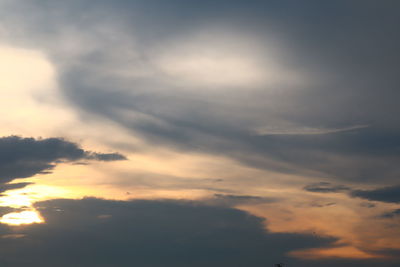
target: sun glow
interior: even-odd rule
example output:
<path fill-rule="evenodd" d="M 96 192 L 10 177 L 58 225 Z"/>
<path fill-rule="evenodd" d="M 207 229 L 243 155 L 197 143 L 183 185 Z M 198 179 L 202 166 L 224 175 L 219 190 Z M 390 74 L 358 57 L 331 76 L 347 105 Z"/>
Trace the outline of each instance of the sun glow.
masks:
<path fill-rule="evenodd" d="M 6 214 L 1 217 L 0 222 L 1 223 L 12 225 L 17 225 L 29 224 L 38 223 L 42 223 L 45 221 L 41 217 L 37 211 L 33 210 L 28 210 L 30 211 L 14 212 Z"/>
<path fill-rule="evenodd" d="M 15 195 L 7 195 L 3 197 L 0 198 L 0 206 L 3 207 L 10 207 L 15 208 L 26 207 L 30 207 L 32 204 L 31 199 L 28 197 L 30 196 L 17 194 Z"/>
<path fill-rule="evenodd" d="M 291 252 L 290 255 L 298 258 L 305 259 L 321 259 L 334 258 L 355 259 L 364 259 L 381 258 L 385 256 L 365 252 L 358 248 L 350 246 L 341 246 L 343 247 L 323 248 L 317 248 L 301 250 Z"/>

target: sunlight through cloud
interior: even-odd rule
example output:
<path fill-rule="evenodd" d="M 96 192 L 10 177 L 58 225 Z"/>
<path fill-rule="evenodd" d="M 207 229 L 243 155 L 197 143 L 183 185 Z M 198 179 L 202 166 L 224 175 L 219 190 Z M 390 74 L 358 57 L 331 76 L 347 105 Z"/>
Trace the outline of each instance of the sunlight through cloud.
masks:
<path fill-rule="evenodd" d="M 0 223 L 12 225 L 16 225 L 16 226 L 25 224 L 42 223 L 44 222 L 43 217 L 42 219 L 38 212 L 34 210 L 29 210 L 31 211 L 14 212 L 3 215 L 0 220 Z"/>

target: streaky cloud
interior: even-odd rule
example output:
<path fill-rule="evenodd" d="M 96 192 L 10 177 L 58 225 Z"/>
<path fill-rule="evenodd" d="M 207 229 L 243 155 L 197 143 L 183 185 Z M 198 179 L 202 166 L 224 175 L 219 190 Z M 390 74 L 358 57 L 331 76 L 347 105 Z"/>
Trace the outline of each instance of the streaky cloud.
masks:
<path fill-rule="evenodd" d="M 273 203 L 278 201 L 278 199 L 269 197 L 265 197 L 249 195 L 228 194 L 224 194 L 218 193 L 219 194 L 214 194 L 213 198 L 205 200 L 206 203 L 213 205 L 228 207 L 234 207 L 240 205 L 252 204 L 252 205 L 256 204 Z"/>
<path fill-rule="evenodd" d="M 370 125 L 353 125 L 355 126 L 351 126 L 340 128 L 319 128 L 305 127 L 289 128 L 269 127 L 259 128 L 254 131 L 258 135 L 318 135 L 331 134 L 356 130 L 370 127 Z"/>
<path fill-rule="evenodd" d="M 86 158 L 89 159 L 101 161 L 114 161 L 127 160 L 127 157 L 121 154 L 117 153 L 101 153 L 93 152 L 90 152 L 86 153 Z"/>
<path fill-rule="evenodd" d="M 338 193 L 347 191 L 351 190 L 351 188 L 347 186 L 343 185 L 335 185 L 328 182 L 321 182 L 317 183 L 314 183 L 307 185 L 303 188 L 305 191 L 321 193 Z"/>
<path fill-rule="evenodd" d="M 35 184 L 31 182 L 22 182 L 20 183 L 8 183 L 0 184 L 0 193 L 10 190 L 16 189 L 20 189 L 30 185 Z"/>

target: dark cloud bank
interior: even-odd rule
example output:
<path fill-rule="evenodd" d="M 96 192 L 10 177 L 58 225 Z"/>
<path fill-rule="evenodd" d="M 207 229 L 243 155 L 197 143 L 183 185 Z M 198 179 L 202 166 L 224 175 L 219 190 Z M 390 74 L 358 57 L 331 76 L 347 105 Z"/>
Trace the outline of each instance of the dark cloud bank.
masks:
<path fill-rule="evenodd" d="M 120 266 L 166 267 L 241 266 L 261 267 L 271 266 L 275 263 L 284 261 L 290 266 L 304 267 L 309 266 L 378 266 L 378 262 L 348 261 L 301 261 L 289 258 L 285 254 L 291 250 L 332 245 L 333 239 L 316 237 L 312 235 L 290 234 L 273 234 L 265 230 L 262 219 L 232 208 L 213 206 L 205 206 L 199 203 L 176 201 L 115 201 L 91 198 L 79 200 L 60 199 L 36 203 L 36 207 L 45 218 L 46 223 L 11 229 L 5 226 L 0 226 L 0 232 L 3 236 L 0 240 L 0 265 L 5 266 L 39 266 L 48 267 L 58 266 L 62 267 L 79 266 L 85 267 Z M 396 266 L 389 263 L 384 266 Z"/>
<path fill-rule="evenodd" d="M 84 150 L 76 144 L 60 138 L 48 138 L 42 139 L 28 138 L 24 138 L 16 136 L 0 137 L 0 183 L 1 181 L 0 191 L 4 191 L 23 187 L 29 185 L 29 183 L 5 184 L 17 178 L 25 178 L 33 176 L 40 173 L 45 173 L 52 170 L 58 164 L 62 162 L 71 162 L 85 160 L 110 161 L 115 160 L 122 160 L 126 159 L 123 155 L 116 153 L 98 153 Z"/>

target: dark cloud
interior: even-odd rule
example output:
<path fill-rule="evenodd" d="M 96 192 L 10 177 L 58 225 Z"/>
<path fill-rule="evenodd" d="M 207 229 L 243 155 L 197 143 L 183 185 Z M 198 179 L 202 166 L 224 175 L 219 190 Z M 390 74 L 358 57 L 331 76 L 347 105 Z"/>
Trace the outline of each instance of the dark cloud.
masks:
<path fill-rule="evenodd" d="M 310 184 L 304 187 L 303 189 L 310 192 L 327 193 L 335 193 L 344 192 L 349 190 L 352 189 L 348 187 L 343 185 L 334 185 L 328 182 L 318 182 L 320 183 L 316 183 Z"/>
<path fill-rule="evenodd" d="M 364 202 L 359 205 L 362 207 L 369 208 L 373 208 L 377 206 L 373 203 L 368 202 Z"/>
<path fill-rule="evenodd" d="M 0 225 L 1 265 L 16 267 L 30 265 L 70 267 L 69 266 L 101 267 L 106 266 L 149 266 L 154 267 L 163 266 L 206 266 L 272 266 L 276 263 L 283 262 L 290 266 L 306 267 L 326 266 L 330 267 L 339 266 L 360 266 L 377 267 L 383 263 L 379 260 L 322 260 L 304 261 L 288 257 L 287 253 L 294 250 L 316 247 L 325 247 L 333 245 L 336 240 L 332 238 L 324 238 L 313 235 L 271 233 L 266 230 L 263 219 L 232 208 L 205 205 L 198 202 L 172 201 L 115 201 L 90 198 L 79 200 L 60 199 L 36 203 L 36 207 L 44 217 L 47 223 L 26 226 L 13 229 Z M 388 261 L 386 266 L 397 266 Z"/>
<path fill-rule="evenodd" d="M 397 186 L 391 186 L 369 190 L 355 190 L 351 192 L 351 196 L 356 197 L 367 199 L 373 201 L 378 201 L 392 203 L 400 203 L 400 185 L 395 185 Z"/>
<path fill-rule="evenodd" d="M 265 197 L 246 195 L 221 194 L 214 194 L 214 198 L 212 198 L 208 200 L 205 201 L 208 203 L 214 205 L 230 207 L 233 207 L 239 205 L 246 204 L 250 204 L 255 205 L 253 204 L 272 203 L 273 203 L 279 200 L 278 199 Z"/>
<path fill-rule="evenodd" d="M 34 184 L 30 182 L 24 182 L 20 183 L 16 183 L 8 184 L 10 183 L 0 184 L 0 193 L 3 192 L 10 190 L 23 188 L 29 185 Z"/>
<path fill-rule="evenodd" d="M 87 153 L 87 154 L 86 158 L 100 161 L 114 161 L 123 160 L 127 160 L 127 158 L 125 156 L 118 153 Z"/>
<path fill-rule="evenodd" d="M 337 204 L 333 202 L 326 203 L 322 203 L 314 202 L 309 205 L 312 207 L 317 207 L 319 208 L 333 206 Z"/>
<path fill-rule="evenodd" d="M 0 206 L 0 216 L 2 216 L 8 213 L 18 211 L 22 211 L 22 209 L 15 208 L 9 207 Z"/>
<path fill-rule="evenodd" d="M 95 153 L 81 149 L 77 144 L 58 138 L 35 139 L 33 138 L 24 138 L 16 136 L 0 137 L 0 181 L 2 181 L 1 189 L 11 189 L 23 187 L 28 185 L 27 183 L 9 184 L 5 183 L 17 178 L 25 178 L 30 177 L 39 173 L 46 173 L 53 169 L 57 163 L 66 161 L 68 162 L 82 160 L 90 160 L 90 159 L 107 161 L 114 160 L 121 160 L 126 158 L 118 153 L 112 154 L 107 154 Z"/>
<path fill-rule="evenodd" d="M 94 266 L 98 267 L 103 266 L 195 266 L 271 266 L 278 261 L 293 262 L 293 259 L 287 258 L 286 253 L 295 249 L 329 245 L 336 240 L 298 234 L 274 234 L 266 231 L 262 219 L 234 209 L 221 207 L 205 206 L 199 203 L 172 201 L 114 201 L 88 198 L 81 200 L 52 200 L 35 204 L 46 220 L 45 224 L 31 225 L 14 231 L 1 227 L 2 235 L 23 234 L 22 238 L 0 239 L 1 254 L 1 263 L 5 266 L 24 266 L 28 263 L 32 265 L 49 266 Z M 307 266 L 299 263 L 295 266 Z"/>
<path fill-rule="evenodd" d="M 352 197 L 356 197 L 366 199 L 372 201 L 377 201 L 391 203 L 400 203 L 400 186 L 390 186 L 369 190 L 359 190 L 343 185 L 335 185 L 331 183 L 327 182 L 321 182 L 317 183 L 313 183 L 305 186 L 303 189 L 310 192 L 325 193 L 346 193 Z M 376 206 L 375 203 L 365 202 L 360 204 L 363 207 L 372 208 Z"/>

